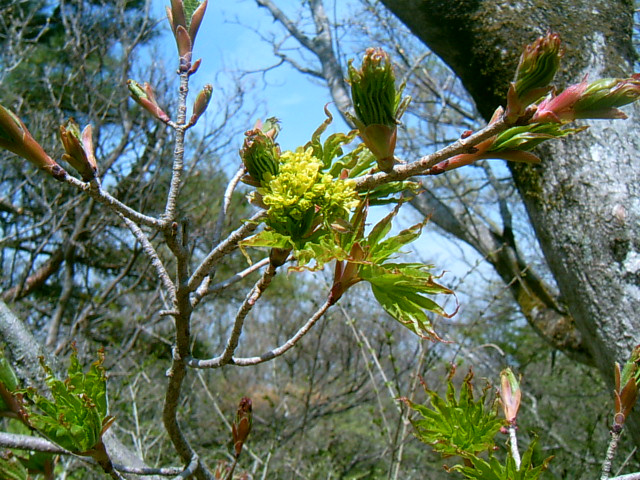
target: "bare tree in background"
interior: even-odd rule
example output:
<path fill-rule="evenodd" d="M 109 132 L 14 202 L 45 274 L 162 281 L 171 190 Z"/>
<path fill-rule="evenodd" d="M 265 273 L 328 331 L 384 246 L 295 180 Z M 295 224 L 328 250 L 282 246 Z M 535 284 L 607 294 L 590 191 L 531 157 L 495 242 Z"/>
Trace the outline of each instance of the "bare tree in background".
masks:
<path fill-rule="evenodd" d="M 229 140 L 217 141 L 243 100 L 239 90 L 234 102 L 220 102 L 217 130 L 192 143 L 184 139 L 207 107 L 213 92 L 209 85 L 199 92 L 187 116 L 189 80 L 199 66 L 190 55 L 206 3 L 175 2 L 168 11 L 179 54 L 179 93 L 176 105 L 165 99 L 163 81 L 153 82 L 155 88 L 129 80 L 130 94 L 156 121 L 140 116 L 109 86 L 116 72 L 123 85 L 131 74 L 129 63 L 134 47 L 146 38 L 147 15 L 138 23 L 130 22 L 131 11 L 122 8 L 117 42 L 98 41 L 102 3 L 63 2 L 53 17 L 32 15 L 39 10 L 10 10 L 20 22 L 12 22 L 5 38 L 24 40 L 2 60 L 17 72 L 23 66 L 19 51 L 37 52 L 38 44 L 47 39 L 50 18 L 58 18 L 59 33 L 48 46 L 74 54 L 60 63 L 61 71 L 44 66 L 43 82 L 7 100 L 21 118 L 30 117 L 30 131 L 56 159 L 62 155 L 83 179 L 70 175 L 49 156 L 9 142 L 9 147 L 64 183 L 33 181 L 14 161 L 1 180 L 9 193 L 3 199 L 3 271 L 7 265 L 5 300 L 14 301 L 48 350 L 61 357 L 74 349 L 71 339 L 81 339 L 82 358 L 90 358 L 89 345 L 121 346 L 107 354 L 106 364 L 112 372 L 129 375 L 117 399 L 134 402 L 128 424 L 105 416 L 99 442 L 87 449 L 64 448 L 94 459 L 112 478 L 138 474 L 204 478 L 231 478 L 243 448 L 252 459 L 252 473 L 264 477 L 273 470 L 293 478 L 320 475 L 331 469 L 340 473 L 401 478 L 407 453 L 408 409 L 394 399 L 416 394 L 417 375 L 433 361 L 422 344 L 407 340 L 407 331 L 382 328 L 380 336 L 366 330 L 338 300 L 354 283 L 380 281 L 421 269 L 403 298 L 382 301 L 398 284 L 372 290 L 387 312 L 423 338 L 439 339 L 423 310 L 449 315 L 421 292 L 451 294 L 417 264 L 397 264 L 385 271 L 384 262 L 423 227 L 420 223 L 381 243 L 394 211 L 364 237 L 367 202 L 388 201 L 411 185 L 403 182 L 416 175 L 440 173 L 449 158 L 475 154 L 476 147 L 515 126 L 507 114 L 483 128 L 460 88 L 440 89 L 430 70 L 420 67 L 428 54 L 411 55 L 393 35 L 393 20 L 372 5 L 364 4 L 402 64 L 399 72 L 409 80 L 418 108 L 401 155 L 412 161 L 416 147 L 437 151 L 412 163 L 392 164 L 394 158 L 360 148 L 344 153 L 319 140 L 326 123 L 300 152 L 280 152 L 274 142 L 278 129 L 271 118 L 247 132 L 239 171 L 228 178 L 218 170 L 215 156 L 224 153 Z M 447 232 L 461 238 L 489 260 L 531 324 L 549 343 L 584 363 L 613 367 L 613 358 L 601 359 L 583 339 L 552 290 L 523 258 L 516 243 L 511 207 L 513 190 L 501 170 L 482 165 L 473 176 L 450 174 L 412 202 Z M 341 59 L 322 1 L 308 2 L 312 28 L 308 33 L 268 0 L 258 1 L 319 64 L 311 68 L 279 49 L 275 53 L 304 73 L 325 79 L 342 114 L 351 107 Z M 272 443 L 258 453 L 243 446 L 251 427 L 251 401 L 243 397 L 234 421 L 232 453 L 222 453 L 224 441 L 201 433 L 198 428 L 210 420 L 201 410 L 212 404 L 224 425 L 219 389 L 235 387 L 226 376 L 245 382 L 253 376 L 272 378 L 282 390 L 261 395 L 276 420 L 254 418 L 273 431 Z M 314 448 L 310 439 L 325 427 L 321 418 L 357 409 L 363 401 L 374 407 L 381 422 L 379 450 L 346 452 L 354 445 L 337 438 L 342 454 L 299 466 Z M 276 184 L 287 164 L 304 165 L 311 153 L 326 160 L 317 184 L 329 192 L 299 217 L 278 217 Z M 4 338 L 22 383 L 43 385 L 43 373 L 34 368 L 37 353 L 24 325 L 4 306 L 0 316 Z M 335 271 L 325 279 L 324 295 L 317 280 L 300 281 L 294 310 L 282 305 L 287 283 L 275 274 L 287 262 L 297 262 L 293 270 L 309 269 L 309 257 L 319 266 L 335 259 Z M 114 68 L 100 89 L 70 83 L 95 65 Z M 12 436 L 2 444 L 60 452 L 52 443 Z M 146 468 L 114 437 L 131 436 L 136 456 L 180 467 Z M 251 246 L 270 247 L 270 255 L 242 266 L 238 245 L 254 254 Z M 95 124 L 81 140 L 73 122 L 64 123 L 70 112 L 85 112 L 80 124 Z M 242 200 L 241 179 L 258 190 L 252 194 L 253 212 Z M 479 131 L 441 149 L 457 138 L 460 126 Z M 405 308 L 413 294 L 419 295 L 420 314 Z M 141 387 L 160 375 L 170 365 L 162 386 Z M 5 125 L 26 128 L 3 108 Z M 416 134 L 426 124 L 441 124 L 425 138 Z M 150 421 L 141 429 L 140 419 L 162 416 L 162 428 Z M 150 356 L 159 356 L 164 363 L 136 367 Z M 340 145 L 356 137 L 354 133 L 329 138 Z M 238 285 L 252 275 L 259 278 L 244 292 Z M 284 469 L 269 468 L 272 457 L 287 465 Z M 230 463 L 212 466 L 211 460 L 226 455 Z M 496 202 L 495 214 L 476 207 Z M 53 138 L 60 130 L 65 154 Z M 372 296 L 360 291 L 356 298 L 368 302 Z M 350 376 L 354 362 L 366 365 Z M 120 64 L 112 57 L 114 51 L 123 53 Z M 183 410 L 192 410 L 191 422 L 183 417 Z M 282 358 L 273 369 L 265 367 L 276 358 Z M 161 414 L 156 401 L 159 395 L 164 397 Z M 216 445 L 216 450 L 205 456 L 208 445 Z M 294 349 L 305 338 L 305 349 Z M 499 215 L 501 228 L 491 221 Z M 102 51 L 91 46 L 107 43 Z"/>

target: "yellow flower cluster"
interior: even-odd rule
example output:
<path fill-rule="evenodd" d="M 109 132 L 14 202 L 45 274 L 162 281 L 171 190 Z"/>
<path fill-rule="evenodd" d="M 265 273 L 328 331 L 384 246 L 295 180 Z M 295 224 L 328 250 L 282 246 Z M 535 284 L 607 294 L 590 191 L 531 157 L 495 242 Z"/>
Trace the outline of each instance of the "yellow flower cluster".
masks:
<path fill-rule="evenodd" d="M 278 232 L 296 238 L 302 238 L 322 221 L 329 222 L 338 217 L 345 217 L 358 203 L 354 180 L 340 180 L 320 171 L 322 165 L 321 161 L 312 155 L 312 148 L 305 150 L 300 149 L 295 152 L 287 151 L 281 154 L 278 173 L 264 187 L 259 189 L 264 204 L 268 207 L 269 225 Z"/>

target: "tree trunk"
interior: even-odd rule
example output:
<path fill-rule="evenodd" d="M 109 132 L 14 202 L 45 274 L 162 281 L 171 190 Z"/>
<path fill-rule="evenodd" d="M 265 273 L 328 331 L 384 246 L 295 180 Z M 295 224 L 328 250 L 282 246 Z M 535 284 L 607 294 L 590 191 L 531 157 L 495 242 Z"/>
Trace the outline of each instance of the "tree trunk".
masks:
<path fill-rule="evenodd" d="M 640 109 L 628 106 L 625 110 L 631 118 L 625 121 L 593 121 L 588 131 L 538 150 L 543 160 L 539 166 L 511 164 L 513 179 L 523 199 L 543 252 L 560 290 L 562 297 L 602 375 L 612 386 L 614 361 L 625 362 L 632 347 L 640 342 L 640 163 L 636 157 L 640 147 L 637 125 Z M 523 46 L 548 30 L 559 33 L 566 49 L 558 79 L 561 87 L 580 81 L 586 73 L 592 79 L 615 76 L 628 76 L 632 73 L 634 53 L 632 42 L 633 2 L 626 0 L 596 0 L 592 1 L 562 0 L 505 2 L 494 0 L 464 0 L 455 2 L 428 0 L 383 0 L 384 4 L 459 75 L 484 117 L 488 118 L 498 105 L 505 104 L 504 97 Z M 640 430 L 636 421 L 633 429 L 636 444 L 640 445 Z"/>

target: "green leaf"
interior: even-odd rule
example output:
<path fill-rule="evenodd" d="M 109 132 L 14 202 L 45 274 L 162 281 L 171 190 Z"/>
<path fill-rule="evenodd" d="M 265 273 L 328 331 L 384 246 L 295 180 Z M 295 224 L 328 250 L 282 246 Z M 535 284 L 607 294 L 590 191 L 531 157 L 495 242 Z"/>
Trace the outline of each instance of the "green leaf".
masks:
<path fill-rule="evenodd" d="M 0 477 L 4 480 L 28 480 L 28 472 L 26 468 L 22 463 L 12 452 L 8 451 L 0 454 Z"/>
<path fill-rule="evenodd" d="M 399 209 L 399 205 L 390 213 L 378 222 L 372 229 L 366 240 L 365 245 L 369 247 L 369 251 L 375 251 L 379 242 L 381 242 L 385 235 L 390 231 L 392 223 L 393 218 L 397 215 Z"/>
<path fill-rule="evenodd" d="M 253 236 L 244 240 L 238 244 L 242 247 L 256 247 L 279 248 L 293 248 L 295 245 L 290 237 L 271 230 L 266 229 Z"/>
<path fill-rule="evenodd" d="M 498 135 L 494 143 L 488 151 L 491 152 L 498 152 L 508 150 L 530 150 L 541 143 L 549 139 L 560 138 L 577 133 L 585 129 L 587 127 L 571 128 L 562 128 L 562 124 L 552 123 L 537 124 L 513 127 L 505 131 Z"/>
<path fill-rule="evenodd" d="M 428 271 L 430 267 L 422 264 L 392 264 L 378 265 L 363 265 L 360 272 L 361 278 L 370 283 L 372 291 L 376 299 L 387 313 L 416 334 L 423 338 L 434 340 L 441 340 L 436 333 L 430 320 L 425 311 L 448 317 L 449 316 L 440 305 L 425 295 L 442 294 L 453 294 L 451 290 L 435 282 L 433 277 Z"/>
<path fill-rule="evenodd" d="M 461 473 L 467 478 L 481 480 L 538 480 L 547 469 L 549 463 L 553 457 L 546 458 L 541 464 L 534 466 L 532 461 L 533 453 L 536 447 L 536 440 L 533 440 L 522 457 L 520 468 L 516 468 L 515 460 L 510 454 L 503 465 L 494 455 L 490 454 L 488 460 L 485 460 L 476 456 L 471 456 L 465 457 L 471 462 L 472 466 L 455 465 L 452 469 Z"/>
<path fill-rule="evenodd" d="M 4 387 L 3 393 L 11 396 L 11 392 L 17 388 L 19 384 L 17 377 L 13 369 L 4 356 L 2 351 L 0 349 L 0 382 Z M 0 395 L 0 411 L 5 411 L 10 410 L 10 408 Z"/>
<path fill-rule="evenodd" d="M 327 117 L 319 127 L 313 133 L 310 141 L 303 147 L 305 149 L 312 148 L 313 156 L 321 160 L 323 165 L 322 170 L 324 171 L 329 170 L 329 173 L 335 178 L 339 177 L 342 170 L 345 164 L 353 162 L 350 153 L 340 162 L 338 167 L 334 166 L 334 160 L 343 156 L 343 147 L 353 141 L 358 132 L 354 130 L 346 134 L 342 133 L 336 133 L 329 136 L 323 143 L 320 138 L 333 121 L 333 117 L 327 107 L 325 106 L 324 110 Z"/>
<path fill-rule="evenodd" d="M 104 355 L 102 351 L 99 352 L 97 361 L 93 363 L 88 372 L 84 373 L 77 357 L 76 350 L 71 356 L 66 380 L 57 380 L 49 367 L 41 363 L 47 375 L 45 380 L 51 392 L 52 401 L 31 389 L 22 391 L 33 404 L 25 404 L 30 425 L 50 440 L 68 450 L 78 454 L 85 454 L 98 444 L 106 424 L 108 407 L 106 389 L 106 375 L 103 367 Z"/>
<path fill-rule="evenodd" d="M 425 387 L 425 391 L 429 396 L 431 407 L 417 404 L 405 399 L 408 406 L 419 413 L 421 418 L 412 421 L 418 438 L 432 447 L 444 456 L 459 456 L 472 460 L 481 451 L 492 451 L 495 445 L 494 438 L 505 422 L 497 416 L 497 405 L 487 406 L 488 387 L 483 389 L 478 399 L 475 399 L 474 388 L 471 382 L 473 375 L 471 370 L 465 378 L 457 398 L 451 377 L 448 381 L 446 398 L 442 398 L 438 393 Z M 490 479 L 495 477 L 487 476 L 482 478 Z"/>
<path fill-rule="evenodd" d="M 18 387 L 19 383 L 18 379 L 14 371 L 9 363 L 0 350 L 0 382 L 2 382 L 8 390 L 13 390 Z"/>
<path fill-rule="evenodd" d="M 401 248 L 417 239 L 421 234 L 425 222 L 421 222 L 400 232 L 399 234 L 371 246 L 370 255 L 370 260 L 374 263 L 378 264 L 386 260 L 394 254 L 399 252 Z"/>

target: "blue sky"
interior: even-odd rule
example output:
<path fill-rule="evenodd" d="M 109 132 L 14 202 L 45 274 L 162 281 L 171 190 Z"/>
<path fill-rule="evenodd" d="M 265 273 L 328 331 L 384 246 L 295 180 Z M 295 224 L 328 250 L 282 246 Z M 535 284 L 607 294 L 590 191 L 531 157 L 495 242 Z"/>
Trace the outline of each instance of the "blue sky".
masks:
<path fill-rule="evenodd" d="M 199 72 L 191 79 L 194 93 L 205 83 L 214 84 L 214 94 L 222 94 L 218 86 L 228 87 L 233 71 L 254 71 L 267 68 L 277 63 L 278 59 L 273 54 L 271 46 L 256 33 L 280 36 L 283 31 L 282 27 L 274 22 L 266 10 L 258 7 L 254 0 L 226 1 L 210 0 L 205 17 L 199 31 L 194 50 L 194 58 L 203 58 Z M 326 119 L 322 107 L 331 100 L 326 87 L 296 71 L 287 64 L 263 73 L 255 73 L 246 77 L 245 82 L 255 85 L 248 97 L 247 110 L 257 108 L 260 117 L 275 116 L 282 121 L 282 130 L 278 140 L 283 149 L 292 149 L 307 142 L 312 132 Z M 175 44 L 169 33 L 168 22 L 161 23 L 163 34 L 162 42 L 168 46 L 166 65 L 171 65 L 175 54 Z M 169 0 L 154 0 L 153 11 L 157 18 L 165 18 L 165 5 L 169 5 Z M 278 1 L 279 7 L 295 9 L 300 7 L 300 1 Z M 346 130 L 346 126 L 335 114 L 333 131 Z M 239 137 L 238 146 L 243 140 Z"/>

